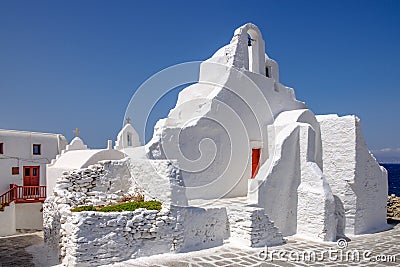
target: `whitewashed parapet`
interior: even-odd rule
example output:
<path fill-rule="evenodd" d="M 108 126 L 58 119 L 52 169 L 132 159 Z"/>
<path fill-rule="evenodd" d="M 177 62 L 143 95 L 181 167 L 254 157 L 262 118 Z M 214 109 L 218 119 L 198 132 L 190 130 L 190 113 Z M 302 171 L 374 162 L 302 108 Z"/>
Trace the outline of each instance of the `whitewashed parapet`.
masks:
<path fill-rule="evenodd" d="M 61 224 L 65 223 L 71 215 L 71 208 L 81 205 L 104 205 L 116 203 L 127 197 L 138 194 L 137 188 L 131 181 L 128 166 L 130 161 L 126 160 L 118 161 L 102 161 L 87 168 L 64 172 L 62 176 L 57 180 L 53 195 L 48 197 L 43 206 L 44 230 L 44 236 L 46 244 L 53 249 L 54 255 L 59 255 L 59 248 Z"/>
<path fill-rule="evenodd" d="M 275 226 L 273 221 L 265 214 L 265 210 L 255 205 L 251 205 L 237 206 L 233 205 L 227 208 L 230 227 L 230 240 L 231 242 L 252 247 L 259 247 L 280 245 L 286 243 L 278 228 Z"/>
<path fill-rule="evenodd" d="M 180 252 L 212 247 L 222 244 L 228 233 L 228 221 L 225 208 L 212 208 L 208 209 L 176 206 L 172 203 L 187 203 L 179 170 L 171 161 L 163 160 L 130 162 L 126 160 L 119 161 L 105 161 L 87 168 L 64 173 L 57 182 L 53 195 L 48 198 L 44 204 L 44 234 L 46 243 L 64 264 L 81 266 L 107 264 L 127 259 L 169 252 Z M 71 212 L 72 208 L 82 205 L 104 205 L 116 203 L 139 193 L 143 194 L 145 198 L 161 200 L 164 208 L 160 211 L 140 209 L 130 212 Z M 148 194 L 149 190 L 154 194 L 155 196 Z M 131 178 L 131 173 L 136 175 Z"/>
<path fill-rule="evenodd" d="M 361 130 L 361 123 L 359 118 L 355 116 L 340 116 L 333 114 L 331 115 L 321 115 L 316 117 L 320 124 L 323 150 L 323 169 L 324 175 L 329 183 L 336 200 L 336 210 L 342 215 L 338 218 L 341 222 L 338 223 L 340 232 L 338 234 L 342 235 L 347 234 L 351 235 L 377 232 L 388 228 L 386 217 L 386 209 L 388 189 L 387 173 L 385 169 L 381 167 L 369 150 L 367 146 Z"/>
<path fill-rule="evenodd" d="M 44 238 L 47 246 L 53 249 L 54 256 L 58 256 L 58 246 L 60 238 L 61 217 L 59 205 L 54 201 L 55 199 L 54 197 L 50 197 L 46 199 L 43 205 L 43 226 Z"/>
<path fill-rule="evenodd" d="M 98 164 L 92 165 L 87 168 L 64 172 L 62 176 L 57 181 L 54 190 L 54 195 L 56 203 L 61 204 L 67 204 L 73 207 L 80 205 L 103 205 L 115 203 L 120 201 L 125 197 L 130 197 L 139 193 L 137 186 L 133 182 L 130 176 L 129 169 L 129 160 L 124 160 L 102 161 Z"/>
<path fill-rule="evenodd" d="M 211 208 L 187 207 L 175 207 L 171 210 L 176 214 L 177 224 L 182 225 L 183 227 L 183 239 L 176 252 L 184 252 L 198 250 L 222 245 L 224 240 L 229 238 L 229 222 L 226 208 L 215 207 Z"/>
<path fill-rule="evenodd" d="M 153 210 L 139 209 L 131 212 L 113 212 L 109 213 L 99 212 L 75 212 L 70 214 L 65 222 L 61 225 L 60 254 L 63 259 L 63 263 L 69 265 L 90 266 L 104 264 L 108 264 L 137 257 L 176 251 L 179 244 L 182 244 L 183 236 L 183 227 L 179 227 L 176 221 L 176 217 L 172 215 L 169 210 Z"/>
<path fill-rule="evenodd" d="M 143 190 L 142 192 L 144 195 L 146 200 L 155 199 L 160 201 L 163 203 L 181 206 L 187 206 L 188 204 L 185 188 L 181 171 L 177 166 L 177 162 L 172 160 L 149 160 L 138 159 L 134 160 L 131 160 L 130 168 L 130 172 L 134 182 L 140 186 Z"/>
<path fill-rule="evenodd" d="M 90 266 L 104 264 L 108 264 L 133 258 L 158 254 L 190 251 L 213 247 L 223 244 L 223 240 L 229 237 L 229 229 L 227 216 L 225 208 L 210 208 L 206 209 L 194 207 L 182 207 L 170 206 L 172 209 L 164 208 L 160 211 L 154 210 L 139 209 L 134 211 L 118 212 L 78 212 L 64 211 L 61 217 L 59 228 L 59 243 L 57 243 L 60 258 L 63 264 L 70 266 Z"/>

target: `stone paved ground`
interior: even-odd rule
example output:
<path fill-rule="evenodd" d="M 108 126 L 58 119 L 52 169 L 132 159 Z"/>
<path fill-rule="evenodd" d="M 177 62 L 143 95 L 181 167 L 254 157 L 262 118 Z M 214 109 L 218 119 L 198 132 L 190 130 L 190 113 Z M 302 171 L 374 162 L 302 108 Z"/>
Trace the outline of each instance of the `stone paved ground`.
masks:
<path fill-rule="evenodd" d="M 392 229 L 384 232 L 373 234 L 354 237 L 347 244 L 347 248 L 342 252 L 351 252 L 355 254 L 359 253 L 360 257 L 360 261 L 346 261 L 346 254 L 342 253 L 343 257 L 335 260 L 340 254 L 336 243 L 320 243 L 291 238 L 284 246 L 272 247 L 268 249 L 268 253 L 269 259 L 265 260 L 260 257 L 260 254 L 265 257 L 264 249 L 247 249 L 236 247 L 231 244 L 225 244 L 224 246 L 201 251 L 177 254 L 170 254 L 156 255 L 151 257 L 132 260 L 114 264 L 114 266 L 168 266 L 172 267 L 189 266 L 206 266 L 210 267 L 219 266 L 335 266 L 400 266 L 400 223 Z M 54 260 L 49 257 L 43 245 L 43 238 L 42 231 L 10 237 L 0 238 L 0 267 L 9 266 L 49 266 L 54 265 Z M 310 253 L 310 251 L 315 253 L 318 259 L 324 251 L 324 261 L 291 261 L 303 253 Z M 383 256 L 394 256 L 396 261 L 376 262 L 375 260 Z M 277 260 L 279 251 L 287 260 Z M 367 259 L 363 257 L 362 252 L 366 253 Z M 328 253 L 331 250 L 331 259 L 330 261 Z M 270 258 L 272 254 L 274 258 L 272 262 Z"/>
<path fill-rule="evenodd" d="M 27 233 L 13 236 L 9 237 L 0 237 L 0 267 L 9 266 L 33 266 L 33 255 L 24 249 L 30 246 L 43 243 L 43 237 L 42 232 L 36 232 L 32 233 Z"/>
<path fill-rule="evenodd" d="M 354 237 L 347 242 L 347 248 L 340 250 L 337 243 L 321 243 L 308 241 L 297 238 L 292 238 L 288 240 L 287 244 L 280 246 L 268 248 L 268 259 L 266 257 L 265 249 L 246 249 L 227 244 L 221 247 L 201 251 L 171 255 L 157 255 L 146 258 L 131 260 L 116 264 L 113 266 L 169 266 L 173 267 L 188 266 L 206 266 L 210 267 L 219 266 L 362 266 L 400 266 L 400 223 L 392 229 L 384 232 L 373 234 Z M 304 259 L 303 254 L 312 252 L 316 254 L 316 260 L 312 261 L 296 260 L 297 259 Z M 277 260 L 279 253 L 284 257 L 280 260 Z M 360 255 L 358 262 L 356 257 L 351 255 Z M 320 261 L 322 252 L 324 259 Z M 346 245 L 343 241 L 340 245 Z M 274 259 L 271 261 L 272 254 Z"/>

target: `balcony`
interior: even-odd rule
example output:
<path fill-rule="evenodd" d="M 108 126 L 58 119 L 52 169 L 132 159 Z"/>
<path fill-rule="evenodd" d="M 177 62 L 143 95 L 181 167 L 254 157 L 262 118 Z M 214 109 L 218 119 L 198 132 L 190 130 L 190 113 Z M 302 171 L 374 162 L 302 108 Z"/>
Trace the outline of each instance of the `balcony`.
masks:
<path fill-rule="evenodd" d="M 9 205 L 11 202 L 20 203 L 26 203 L 43 202 L 46 198 L 46 186 L 19 186 L 12 183 L 9 190 L 0 196 L 0 211 L 3 211 L 5 207 Z"/>

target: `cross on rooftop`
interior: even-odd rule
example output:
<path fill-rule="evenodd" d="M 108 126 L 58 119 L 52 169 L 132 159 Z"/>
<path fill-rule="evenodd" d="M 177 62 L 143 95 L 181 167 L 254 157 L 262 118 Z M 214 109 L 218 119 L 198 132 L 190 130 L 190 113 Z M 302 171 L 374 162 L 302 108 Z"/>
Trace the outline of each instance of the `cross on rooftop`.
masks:
<path fill-rule="evenodd" d="M 78 128 L 76 128 L 73 132 L 75 133 L 76 137 L 78 137 L 80 132 Z"/>
<path fill-rule="evenodd" d="M 131 118 L 130 117 L 126 117 L 126 119 L 125 119 L 127 124 L 130 124 L 131 120 Z"/>

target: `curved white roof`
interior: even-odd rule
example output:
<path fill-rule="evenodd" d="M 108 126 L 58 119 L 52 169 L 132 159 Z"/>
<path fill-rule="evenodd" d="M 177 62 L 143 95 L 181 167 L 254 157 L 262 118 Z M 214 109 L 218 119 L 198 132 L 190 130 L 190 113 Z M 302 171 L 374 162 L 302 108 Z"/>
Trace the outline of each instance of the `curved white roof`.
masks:
<path fill-rule="evenodd" d="M 145 146 L 140 146 L 138 147 L 131 147 L 123 149 L 122 152 L 123 152 L 131 159 L 147 159 L 145 148 Z"/>
<path fill-rule="evenodd" d="M 102 160 L 118 160 L 124 158 L 125 154 L 121 152 L 116 150 L 98 149 L 91 150 L 83 150 L 69 151 L 61 155 L 51 167 L 63 168 L 74 169 L 84 168 L 90 165 L 92 165 Z"/>

